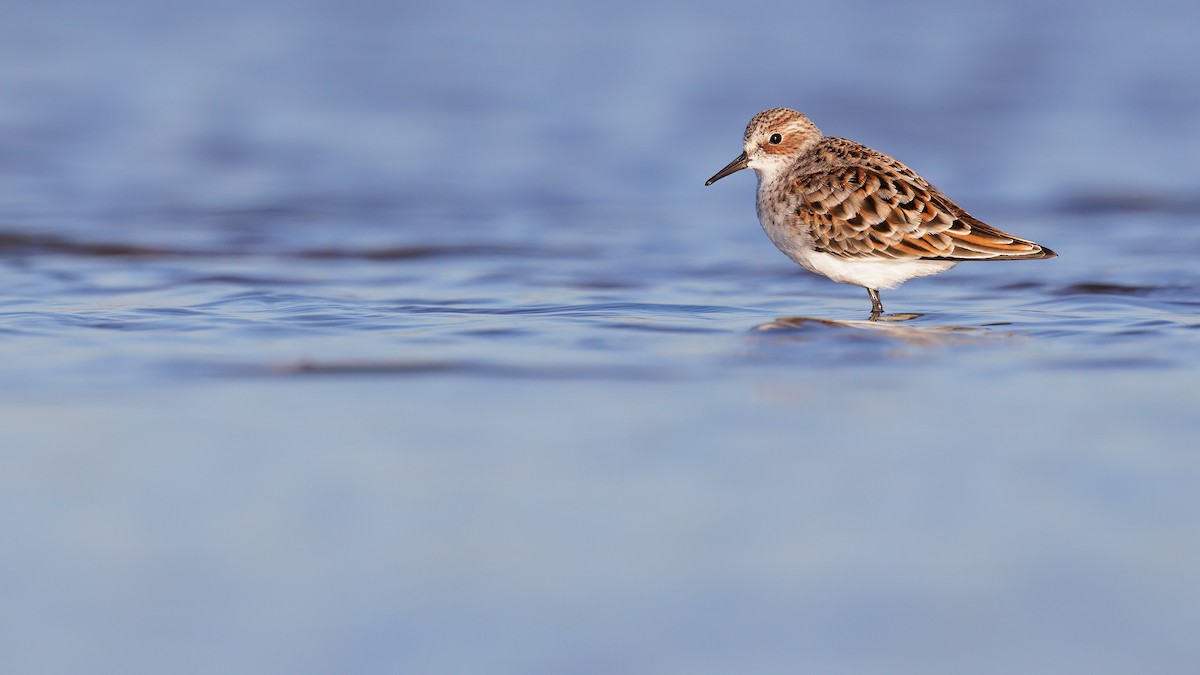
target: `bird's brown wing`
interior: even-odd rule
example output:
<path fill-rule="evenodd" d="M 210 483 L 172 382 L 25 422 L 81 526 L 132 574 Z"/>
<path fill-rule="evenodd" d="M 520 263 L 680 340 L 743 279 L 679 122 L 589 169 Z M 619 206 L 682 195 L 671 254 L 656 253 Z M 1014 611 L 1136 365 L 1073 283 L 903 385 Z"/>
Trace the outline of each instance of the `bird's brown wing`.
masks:
<path fill-rule="evenodd" d="M 899 172 L 852 166 L 801 176 L 796 182 L 800 199 L 794 215 L 810 226 L 816 250 L 849 259 L 901 259 L 973 260 L 1034 259 L 1056 257 L 1053 252 L 1035 243 L 1009 235 L 972 217 L 943 194 L 923 181 Z"/>

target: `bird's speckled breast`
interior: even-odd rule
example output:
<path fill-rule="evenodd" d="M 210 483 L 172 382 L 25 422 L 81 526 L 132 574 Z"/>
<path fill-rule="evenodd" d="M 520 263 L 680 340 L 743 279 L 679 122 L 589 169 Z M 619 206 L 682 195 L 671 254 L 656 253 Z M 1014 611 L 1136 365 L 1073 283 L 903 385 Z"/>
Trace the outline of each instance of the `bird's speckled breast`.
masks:
<path fill-rule="evenodd" d="M 777 248 L 791 259 L 811 271 L 815 271 L 808 262 L 809 254 L 812 250 L 812 235 L 806 224 L 795 216 L 798 199 L 794 191 L 786 189 L 787 180 L 765 180 L 759 175 L 756 204 L 756 212 L 764 231 Z"/>

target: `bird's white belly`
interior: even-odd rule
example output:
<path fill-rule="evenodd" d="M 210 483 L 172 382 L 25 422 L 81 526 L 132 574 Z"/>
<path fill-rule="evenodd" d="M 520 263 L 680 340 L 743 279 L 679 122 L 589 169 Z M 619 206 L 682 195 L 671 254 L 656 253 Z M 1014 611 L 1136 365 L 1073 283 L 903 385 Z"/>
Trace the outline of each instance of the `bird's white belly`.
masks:
<path fill-rule="evenodd" d="M 929 275 L 948 270 L 957 263 L 953 261 L 915 260 L 856 260 L 843 258 L 826 253 L 809 250 L 795 255 L 788 253 L 789 257 L 806 269 L 840 283 L 850 284 L 877 290 L 892 289 L 913 278 Z"/>

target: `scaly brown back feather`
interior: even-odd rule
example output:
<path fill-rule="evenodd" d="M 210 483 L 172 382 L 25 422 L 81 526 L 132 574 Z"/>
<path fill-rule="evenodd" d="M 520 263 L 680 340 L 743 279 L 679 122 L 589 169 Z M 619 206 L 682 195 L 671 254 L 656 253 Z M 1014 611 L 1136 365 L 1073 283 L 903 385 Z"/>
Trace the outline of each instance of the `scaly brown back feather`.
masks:
<path fill-rule="evenodd" d="M 888 156 L 845 139 L 827 137 L 796 167 L 794 181 L 799 197 L 794 210 L 796 218 L 809 227 L 816 250 L 851 259 L 1011 260 L 1053 258 L 1056 253 L 1035 243 L 1008 234 L 977 220 L 905 165 Z"/>

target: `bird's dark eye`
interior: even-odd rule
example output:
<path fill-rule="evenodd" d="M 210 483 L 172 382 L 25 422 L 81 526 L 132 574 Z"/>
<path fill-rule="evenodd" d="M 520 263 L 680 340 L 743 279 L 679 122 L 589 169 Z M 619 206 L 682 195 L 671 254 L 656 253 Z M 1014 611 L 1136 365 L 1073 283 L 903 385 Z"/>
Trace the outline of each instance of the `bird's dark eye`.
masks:
<path fill-rule="evenodd" d="M 769 138 L 769 143 L 773 145 L 777 145 L 781 143 L 783 137 L 778 133 L 773 133 Z"/>

